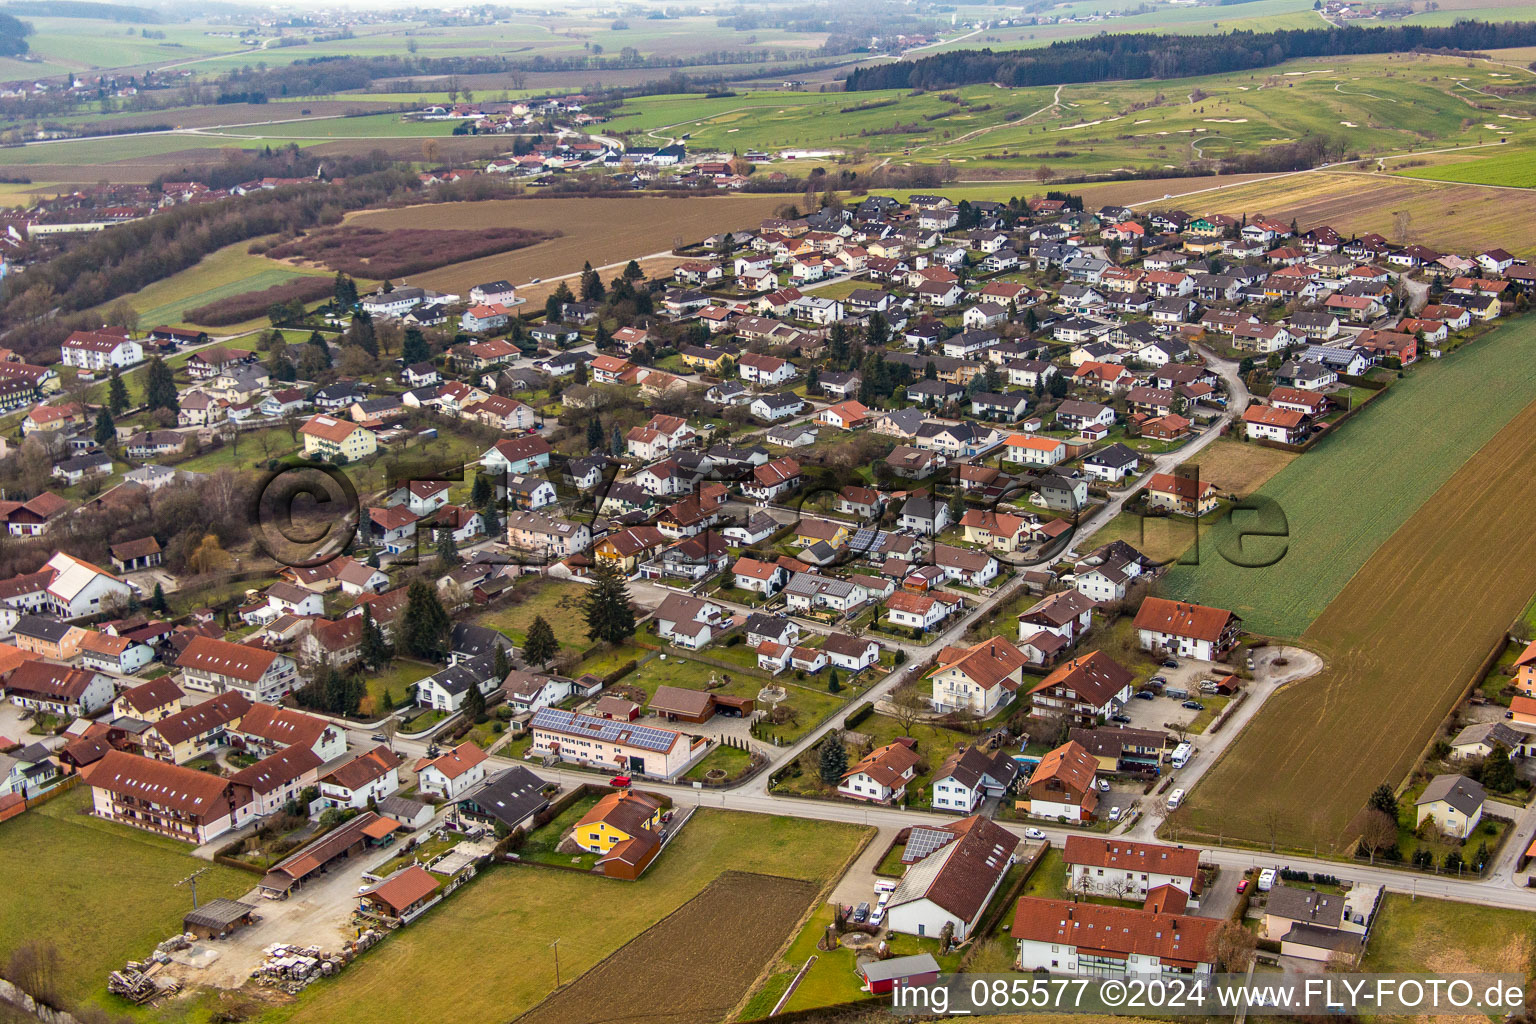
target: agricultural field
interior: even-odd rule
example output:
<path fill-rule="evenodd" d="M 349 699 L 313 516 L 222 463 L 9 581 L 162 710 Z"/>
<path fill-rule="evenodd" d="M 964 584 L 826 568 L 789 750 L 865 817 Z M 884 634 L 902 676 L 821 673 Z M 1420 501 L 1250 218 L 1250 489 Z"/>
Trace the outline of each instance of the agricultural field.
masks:
<path fill-rule="evenodd" d="M 1337 851 L 1348 841 L 1347 824 L 1377 784 L 1398 784 L 1504 631 L 1536 593 L 1536 541 L 1524 511 L 1536 497 L 1536 479 L 1510 470 L 1536 457 L 1536 384 L 1528 368 L 1536 338 L 1536 321 L 1514 323 L 1447 357 L 1445 370 L 1420 377 L 1431 382 L 1388 394 L 1370 412 L 1290 466 L 1260 491 L 1281 501 L 1291 519 L 1291 551 L 1275 568 L 1245 572 L 1208 560 L 1197 569 L 1174 568 L 1169 576 L 1180 588 L 1207 577 L 1210 587 L 1173 591 L 1229 607 L 1247 604 L 1237 587 L 1275 594 L 1276 602 L 1255 610 L 1249 624 L 1305 625 L 1313 608 L 1327 607 L 1300 635 L 1300 644 L 1321 653 L 1329 664 L 1321 675 L 1273 695 L 1241 736 L 1190 795 L 1191 821 L 1205 835 L 1268 843 L 1273 834 L 1298 845 Z M 1417 389 L 1432 386 L 1437 409 L 1460 403 L 1456 432 L 1448 434 Z M 1475 397 L 1480 389 L 1500 396 Z"/>
<path fill-rule="evenodd" d="M 599 877 L 533 866 L 493 868 L 442 905 L 371 952 L 334 981 L 313 985 L 291 1005 L 269 1011 L 263 1021 L 323 1020 L 336 1024 L 370 1024 L 381 1019 L 510 1020 L 546 998 L 556 987 L 550 942 L 558 937 L 562 980 L 580 977 L 705 890 L 715 879 L 740 869 L 820 887 L 841 872 L 874 829 L 826 822 L 746 814 L 701 808 L 638 883 L 621 883 Z M 726 955 L 729 947 L 753 941 L 742 929 L 711 932 L 712 958 Z M 477 949 L 476 956 L 452 959 L 447 968 L 436 952 L 448 947 Z M 758 969 L 771 956 L 770 948 L 754 961 Z M 788 934 L 795 916 L 782 923 L 780 937 Z M 662 989 L 675 1000 L 684 997 L 681 989 Z M 625 998 L 641 998 L 641 990 L 629 987 Z M 756 974 L 740 981 L 743 994 Z"/>
<path fill-rule="evenodd" d="M 1173 568 L 1162 581 L 1170 596 L 1232 609 L 1244 618 L 1246 629 L 1263 636 L 1300 637 L 1369 558 L 1484 445 L 1536 397 L 1536 320 L 1527 318 L 1512 323 L 1433 363 L 1425 362 L 1393 386 L 1367 410 L 1280 471 L 1257 492 L 1283 509 L 1290 533 L 1283 558 L 1267 568 L 1244 568 L 1216 553 L 1223 547 L 1266 555 L 1278 550 L 1275 542 L 1251 538 L 1243 547 L 1237 539 L 1252 516 L 1224 519 L 1203 539 L 1201 564 Z M 1454 428 L 1444 418 L 1444 409 L 1457 409 Z M 1500 624 L 1506 626 L 1519 609 L 1513 609 Z"/>
<path fill-rule="evenodd" d="M 1260 488 L 1267 481 L 1296 460 L 1297 454 L 1227 438 L 1223 438 L 1208 446 L 1185 463 L 1184 467 L 1198 466 L 1201 479 L 1210 481 L 1222 492 L 1245 496 Z"/>
<path fill-rule="evenodd" d="M 1536 188 L 1536 150 L 1524 147 L 1493 149 L 1489 147 L 1475 154 L 1441 159 L 1428 166 L 1400 167 L 1393 172 L 1403 176 L 1419 179 L 1509 187 Z"/>
<path fill-rule="evenodd" d="M 143 327 L 150 328 L 161 325 L 192 326 L 185 316 L 188 311 L 248 292 L 291 282 L 301 277 L 327 275 L 326 270 L 288 266 L 248 253 L 249 242 L 239 242 L 215 251 L 193 266 L 147 286 L 129 297 Z M 359 279 L 359 287 L 365 287 L 364 279 Z"/>
<path fill-rule="evenodd" d="M 518 1019 L 521 1024 L 586 1024 L 611 1009 L 616 993 L 623 992 L 624 1017 L 632 1022 L 661 1021 L 678 1024 L 713 1024 L 725 1018 L 755 981 L 762 965 L 783 944 L 817 892 L 816 883 L 733 871 L 720 875 L 701 893 L 578 979 Z M 751 928 L 740 929 L 742 908 L 751 907 Z M 631 982 L 642 976 L 647 984 L 636 987 Z"/>
<path fill-rule="evenodd" d="M 81 786 L 9 822 L 0 831 L 0 859 L 14 878 L 26 877 L 25 884 L 12 885 L 0 908 L 0 962 L 28 937 L 54 943 L 59 955 L 57 974 L 60 993 L 70 1001 L 105 999 L 106 974 L 127 959 L 146 957 L 156 943 L 180 930 L 182 914 L 191 909 L 190 892 L 172 886 L 200 866 L 209 869 L 198 881 L 199 899 L 237 898 L 252 888 L 256 877 L 239 870 L 197 861 L 187 844 L 88 816 L 89 789 Z M 59 933 L 37 928 L 40 921 L 74 920 L 80 925 Z"/>
<path fill-rule="evenodd" d="M 1404 896 L 1396 893 L 1385 896 L 1360 970 L 1375 972 L 1508 972 L 1527 976 L 1536 962 L 1536 916 L 1516 910 Z"/>
<path fill-rule="evenodd" d="M 580 271 L 585 260 L 597 267 L 626 262 L 636 256 L 664 254 L 681 242 L 694 242 L 715 233 L 753 227 L 793 197 L 774 195 L 673 198 L 644 197 L 603 199 L 555 198 L 506 199 L 475 203 L 438 204 L 359 213 L 348 217 L 347 225 L 388 229 L 396 228 L 481 229 L 491 227 L 518 227 L 532 230 L 561 232 L 560 236 L 510 253 L 469 260 L 412 276 L 410 284 L 464 294 L 476 283 L 502 278 L 519 284 L 533 277 L 551 278 Z"/>

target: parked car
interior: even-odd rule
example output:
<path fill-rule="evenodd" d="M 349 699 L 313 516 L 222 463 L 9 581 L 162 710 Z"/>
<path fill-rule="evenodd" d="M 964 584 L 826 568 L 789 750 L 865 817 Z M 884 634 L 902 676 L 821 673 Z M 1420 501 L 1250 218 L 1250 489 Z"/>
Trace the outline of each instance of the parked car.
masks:
<path fill-rule="evenodd" d="M 1249 885 L 1249 879 L 1243 878 L 1237 883 L 1236 892 L 1239 894 L 1245 893 Z"/>
<path fill-rule="evenodd" d="M 870 923 L 877 926 L 881 924 L 884 918 L 886 911 L 885 907 L 882 905 L 875 909 L 870 918 Z"/>
<path fill-rule="evenodd" d="M 869 919 L 871 911 L 869 903 L 865 902 L 861 902 L 856 908 L 854 912 L 853 919 L 856 923 L 863 923 Z"/>
<path fill-rule="evenodd" d="M 876 905 L 877 910 L 883 910 L 891 898 L 893 892 L 888 890 L 878 894 Z"/>
<path fill-rule="evenodd" d="M 632 781 L 630 776 L 624 775 L 618 775 L 610 778 L 610 786 L 617 788 L 629 787 Z"/>
<path fill-rule="evenodd" d="M 1110 721 L 1119 724 L 1128 724 L 1132 721 L 1129 716 L 1122 713 L 1116 713 L 1108 717 Z"/>
<path fill-rule="evenodd" d="M 1185 794 L 1184 790 L 1181 788 L 1173 791 L 1167 799 L 1166 806 L 1169 811 L 1176 810 L 1180 805 Z"/>
<path fill-rule="evenodd" d="M 1158 686 L 1165 685 L 1167 682 L 1166 678 L 1160 675 L 1155 675 L 1150 677 L 1147 681 L 1147 686 Z"/>
<path fill-rule="evenodd" d="M 388 737 L 383 733 L 376 733 L 371 736 L 371 740 L 375 742 L 379 742 L 383 743 L 388 742 Z"/>
<path fill-rule="evenodd" d="M 1108 820 L 1112 822 L 1118 821 L 1121 815 L 1122 808 L 1118 806 L 1115 806 L 1110 809 L 1108 816 Z"/>
<path fill-rule="evenodd" d="M 1097 780 L 1097 786 L 1100 791 L 1107 792 L 1111 789 L 1108 779 Z"/>
<path fill-rule="evenodd" d="M 1026 829 L 1024 834 L 1027 839 L 1036 840 L 1042 840 L 1046 839 L 1046 834 L 1040 829 L 1031 827 Z"/>
<path fill-rule="evenodd" d="M 1133 696 L 1137 699 L 1150 700 L 1154 700 L 1156 696 L 1152 691 L 1148 690 L 1137 691 Z"/>
<path fill-rule="evenodd" d="M 1167 658 L 1162 662 L 1162 666 L 1166 668 L 1176 668 L 1179 666 L 1179 662 L 1175 659 L 1171 658 Z"/>
<path fill-rule="evenodd" d="M 874 883 L 874 891 L 878 894 L 885 894 L 893 892 L 897 886 L 897 882 L 887 879 L 877 879 Z"/>
<path fill-rule="evenodd" d="M 1196 700 L 1187 700 L 1182 702 L 1182 707 L 1197 711 L 1204 710 L 1205 706 L 1204 704 Z"/>

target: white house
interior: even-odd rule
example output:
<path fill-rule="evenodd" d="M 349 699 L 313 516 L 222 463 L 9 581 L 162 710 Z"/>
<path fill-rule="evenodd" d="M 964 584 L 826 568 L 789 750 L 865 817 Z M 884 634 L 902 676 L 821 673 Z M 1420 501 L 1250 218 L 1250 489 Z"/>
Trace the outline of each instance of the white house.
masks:
<path fill-rule="evenodd" d="M 1020 839 L 993 821 L 980 816 L 971 816 L 944 828 L 916 827 L 906 849 L 924 849 L 927 854 L 909 865 L 887 904 L 887 925 L 891 931 L 922 936 L 939 936 L 948 927 L 957 941 L 968 938 L 1016 859 Z"/>
<path fill-rule="evenodd" d="M 402 758 L 386 746 L 381 745 L 341 765 L 319 779 L 320 798 L 330 807 L 367 809 L 372 801 L 375 805 L 398 791 L 400 782 L 398 772 Z"/>
<path fill-rule="evenodd" d="M 931 802 L 933 809 L 968 814 L 976 813 L 986 799 L 1003 797 L 1018 775 L 1018 763 L 1003 749 L 988 756 L 972 746 L 951 755 L 934 775 Z"/>
<path fill-rule="evenodd" d="M 420 793 L 454 801 L 484 780 L 487 770 L 486 766 L 487 758 L 483 750 L 471 742 L 466 742 L 435 758 L 421 758 L 416 765 Z"/>
<path fill-rule="evenodd" d="M 96 331 L 75 331 L 61 345 L 61 357 L 64 364 L 94 373 L 116 368 L 125 368 L 143 361 L 144 357 L 141 344 L 127 337 L 125 332 L 119 335 L 108 330 Z"/>
<path fill-rule="evenodd" d="M 895 803 L 905 796 L 907 783 L 915 777 L 915 769 L 921 758 L 911 747 L 899 741 L 873 750 L 845 772 L 837 788 L 840 794 L 849 798 L 878 803 Z"/>
<path fill-rule="evenodd" d="M 1130 841 L 1126 839 L 1071 834 L 1066 839 L 1062 854 L 1067 873 L 1067 888 L 1074 893 L 1130 900 L 1143 900 L 1152 890 L 1164 885 L 1171 885 L 1189 896 L 1194 894 L 1194 880 L 1198 872 L 1200 850 L 1191 848 Z"/>
<path fill-rule="evenodd" d="M 1023 669 L 1030 659 L 1004 637 L 991 637 L 983 640 L 971 647 L 947 647 L 937 655 L 939 667 L 932 677 L 932 703 L 940 710 L 969 710 L 983 717 L 989 716 L 1000 706 L 1012 700 L 1022 682 Z"/>
<path fill-rule="evenodd" d="M 1215 968 L 1214 936 L 1224 922 L 1219 918 L 1194 917 L 1160 911 L 1029 897 L 1022 897 L 1016 906 L 1011 935 L 1020 945 L 1015 967 L 1024 972 L 1042 971 L 1058 975 L 1146 976 L 1209 975 Z"/>

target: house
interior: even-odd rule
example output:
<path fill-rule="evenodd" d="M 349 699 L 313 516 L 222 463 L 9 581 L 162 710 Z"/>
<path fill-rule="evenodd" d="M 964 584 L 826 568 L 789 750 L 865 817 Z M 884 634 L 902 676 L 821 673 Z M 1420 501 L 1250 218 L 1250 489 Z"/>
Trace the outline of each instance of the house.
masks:
<path fill-rule="evenodd" d="M 16 618 L 12 626 L 11 642 L 18 649 L 24 652 L 60 661 L 68 661 L 77 656 L 87 631 L 49 616 L 24 614 Z"/>
<path fill-rule="evenodd" d="M 515 714 L 528 714 L 556 704 L 570 697 L 577 688 L 577 684 L 567 678 L 520 670 L 512 670 L 501 683 L 501 691 Z"/>
<path fill-rule="evenodd" d="M 948 931 L 957 942 L 968 939 L 1017 858 L 1020 838 L 988 818 L 973 815 L 946 826 L 913 828 L 914 835 L 920 834 L 917 847 L 926 853 L 909 865 L 886 906 L 888 927 L 893 932 L 922 936 L 938 936 Z"/>
<path fill-rule="evenodd" d="M 604 795 L 573 827 L 572 840 L 582 849 L 603 855 L 599 862 L 608 875 L 634 880 L 654 858 L 662 844 L 662 807 L 660 802 L 651 796 L 630 789 Z M 609 871 L 604 861 L 611 863 L 619 871 Z"/>
<path fill-rule="evenodd" d="M 1056 465 L 1066 458 L 1066 445 L 1061 439 L 1046 437 L 1036 437 L 1023 434 L 1009 436 L 1004 447 L 1004 460 L 1022 465 L 1047 467 Z"/>
<path fill-rule="evenodd" d="M 1043 755 L 1027 783 L 1027 790 L 1016 803 L 1017 808 L 1035 817 L 1063 819 L 1069 822 L 1086 822 L 1092 819 L 1098 802 L 1098 792 L 1094 785 L 1094 777 L 1099 762 L 1079 744 L 1071 740 Z"/>
<path fill-rule="evenodd" d="M 653 614 L 658 636 L 675 645 L 695 650 L 706 646 L 726 623 L 723 606 L 711 601 L 678 593 L 670 593 Z"/>
<path fill-rule="evenodd" d="M 1471 836 L 1483 814 L 1485 795 L 1483 786 L 1476 781 L 1457 774 L 1442 774 L 1434 777 L 1415 801 L 1416 825 L 1423 825 L 1427 819 L 1433 819 L 1434 826 L 1448 836 L 1464 840 Z"/>
<path fill-rule="evenodd" d="M 315 415 L 299 429 L 304 439 L 304 455 L 309 458 L 340 463 L 352 462 L 372 455 L 377 449 L 377 439 L 372 430 L 349 420 L 342 420 L 326 415 Z"/>
<path fill-rule="evenodd" d="M 893 625 L 924 631 L 930 630 L 958 608 L 960 599 L 944 600 L 950 595 L 925 595 L 903 592 L 895 592 L 887 599 L 885 604 L 887 619 Z"/>
<path fill-rule="evenodd" d="M 42 714 L 65 718 L 87 716 L 111 704 L 115 695 L 115 688 L 110 677 L 97 671 L 78 669 L 39 660 L 24 660 L 13 669 L 4 684 L 5 694 L 15 706 Z"/>
<path fill-rule="evenodd" d="M 529 435 L 500 441 L 480 456 L 480 464 L 485 472 L 494 476 L 503 476 L 509 474 L 529 474 L 549 466 L 552 449 L 542 437 Z"/>
<path fill-rule="evenodd" d="M 456 801 L 454 813 L 458 819 L 488 824 L 499 834 L 520 828 L 531 828 L 535 817 L 549 806 L 545 782 L 526 767 L 514 765 L 489 776 L 484 782 Z"/>
<path fill-rule="evenodd" d="M 1142 900 L 1160 886 L 1171 885 L 1189 896 L 1197 895 L 1195 881 L 1198 875 L 1200 851 L 1196 849 L 1112 838 L 1082 835 L 1068 835 L 1061 851 L 1067 874 L 1067 887 L 1070 892 L 1090 896 L 1106 896 L 1123 900 Z"/>
<path fill-rule="evenodd" d="M 219 694 L 233 689 L 254 702 L 276 703 L 293 690 L 298 677 L 293 659 L 269 650 L 201 636 L 193 638 L 174 663 L 182 672 L 183 688 Z"/>
<path fill-rule="evenodd" d="M 845 430 L 854 430 L 869 423 L 869 409 L 857 400 L 850 399 L 824 408 L 818 413 L 817 422 Z"/>
<path fill-rule="evenodd" d="M 865 668 L 878 664 L 881 649 L 878 643 L 866 637 L 855 637 L 845 633 L 836 632 L 829 634 L 822 648 L 832 665 L 850 672 L 858 672 Z"/>
<path fill-rule="evenodd" d="M 1093 601 L 1103 603 L 1121 600 L 1125 597 L 1131 584 L 1145 575 L 1152 567 L 1152 563 L 1133 547 L 1122 541 L 1115 541 L 1094 550 L 1076 564 L 1077 581 L 1075 589 Z"/>
<path fill-rule="evenodd" d="M 789 572 L 782 566 L 774 562 L 765 562 L 746 556 L 740 556 L 733 567 L 735 586 L 739 589 L 746 590 L 770 596 L 778 592 L 789 579 Z"/>
<path fill-rule="evenodd" d="M 259 756 L 265 756 L 287 747 L 296 745 L 312 751 L 325 763 L 346 754 L 347 740 L 345 729 L 327 719 L 292 709 L 264 703 L 254 703 L 247 708 L 236 723 L 231 722 L 228 728 L 231 743 Z"/>
<path fill-rule="evenodd" d="M 484 780 L 487 771 L 486 764 L 487 758 L 483 750 L 471 742 L 465 742 L 434 758 L 421 758 L 416 764 L 418 787 L 422 793 L 451 801 L 457 799 Z"/>
<path fill-rule="evenodd" d="M 909 497 L 902 506 L 899 523 L 901 529 L 910 530 L 924 536 L 936 536 L 944 532 L 950 522 L 948 504 L 930 496 L 925 492 L 918 492 Z"/>
<path fill-rule="evenodd" d="M 1180 657 L 1192 657 L 1198 660 L 1215 661 L 1237 644 L 1240 618 L 1228 610 L 1154 597 L 1144 599 L 1134 621 L 1139 645 L 1143 650 L 1164 651 Z"/>
<path fill-rule="evenodd" d="M 740 485 L 743 494 L 760 501 L 770 502 L 797 489 L 801 482 L 801 467 L 795 459 L 786 456 L 755 467 L 749 480 L 744 480 Z"/>
<path fill-rule="evenodd" d="M 1084 724 L 1092 725 L 1116 712 L 1131 698 L 1133 674 L 1102 651 L 1094 651 L 1070 660 L 1059 666 L 1031 689 L 1032 704 L 1030 717 L 1041 718 L 1064 716 Z"/>
<path fill-rule="evenodd" d="M 1091 426 L 1111 427 L 1114 423 L 1115 417 L 1111 407 L 1097 403 L 1069 399 L 1061 402 L 1056 409 L 1055 416 L 1056 423 L 1064 428 L 1079 431 Z"/>
<path fill-rule="evenodd" d="M 99 614 L 125 607 L 132 597 L 132 590 L 125 582 L 93 564 L 63 552 L 57 552 L 45 563 L 43 571 L 50 571 L 53 575 L 46 587 L 46 609 L 61 618 L 68 620 Z"/>
<path fill-rule="evenodd" d="M 103 329 L 98 331 L 75 331 L 61 344 L 61 362 L 92 374 L 116 368 L 127 368 L 145 360 L 143 350 L 139 342 L 128 338 L 126 330 Z"/>
<path fill-rule="evenodd" d="M 1153 976 L 1213 974 L 1217 959 L 1215 937 L 1224 922 L 1221 918 L 1185 916 L 1151 908 L 1143 909 L 1022 896 L 1016 904 L 1010 933 L 1020 946 L 1015 965 L 1018 970 L 1047 972 L 1058 975 Z"/>
<path fill-rule="evenodd" d="M 931 985 L 936 982 L 940 971 L 938 963 L 929 952 L 901 957 L 894 957 L 884 960 L 868 960 L 858 965 L 857 972 L 864 980 L 864 988 L 873 995 L 885 995 L 911 987 Z"/>
<path fill-rule="evenodd" d="M 1155 473 L 1148 482 L 1146 502 L 1149 508 L 1162 509 L 1179 514 L 1198 517 L 1214 510 L 1218 505 L 1215 486 L 1209 481 L 1166 473 Z"/>
<path fill-rule="evenodd" d="M 318 779 L 319 795 L 328 807 L 352 808 L 362 810 L 376 805 L 396 792 L 400 784 L 398 769 L 404 760 L 387 746 L 380 745 L 337 767 Z"/>
<path fill-rule="evenodd" d="M 83 665 L 87 668 L 123 675 L 131 675 L 143 669 L 154 660 L 155 652 L 150 646 L 122 636 L 93 631 L 88 631 L 82 639 L 80 647 Z"/>
<path fill-rule="evenodd" d="M 935 809 L 974 815 L 979 810 L 986 799 L 1004 797 L 1019 774 L 1019 766 L 1006 751 L 1000 749 L 989 755 L 971 746 L 951 754 L 933 775 L 931 806 Z"/>
<path fill-rule="evenodd" d="M 587 550 L 591 543 L 591 532 L 588 524 L 560 517 L 550 516 L 538 512 L 527 511 L 511 513 L 506 518 L 507 543 L 513 548 L 525 553 L 551 560 L 560 560 Z"/>
<path fill-rule="evenodd" d="M 661 778 L 673 777 L 687 766 L 694 753 L 694 746 L 685 734 L 661 728 L 632 725 L 626 721 L 617 721 L 575 713 L 556 708 L 545 708 L 535 713 L 529 724 L 533 738 L 531 750 L 537 756 L 549 756 L 579 764 L 597 766 L 628 774 L 643 774 Z"/>
<path fill-rule="evenodd" d="M 793 392 L 761 394 L 750 403 L 749 409 L 753 416 L 764 422 L 775 422 L 797 414 L 805 408 L 806 402 Z"/>
<path fill-rule="evenodd" d="M 1032 640 L 1040 631 L 1057 635 L 1069 644 L 1077 642 L 1091 627 L 1094 602 L 1078 590 L 1068 590 L 1046 596 L 1019 615 L 1019 634 L 1022 641 Z"/>
<path fill-rule="evenodd" d="M 92 792 L 92 814 L 200 846 L 242 825 L 252 816 L 250 787 L 220 776 L 113 749 L 80 774 Z"/>
<path fill-rule="evenodd" d="M 232 783 L 248 787 L 251 793 L 250 812 L 260 816 L 276 813 L 291 801 L 297 800 L 303 791 L 317 780 L 322 761 L 312 750 L 296 745 L 286 747 L 267 755 L 228 777 Z"/>
<path fill-rule="evenodd" d="M 742 380 L 759 387 L 770 387 L 782 384 L 792 379 L 799 372 L 793 364 L 781 358 L 765 354 L 746 352 L 741 355 L 737 363 L 738 375 Z"/>
<path fill-rule="evenodd" d="M 1357 886 L 1344 894 L 1286 885 L 1275 885 L 1267 895 L 1259 934 L 1262 939 L 1278 943 L 1282 954 L 1300 959 L 1330 961 L 1340 952 L 1354 959 L 1363 948 L 1373 901 L 1380 890 L 1377 886 Z"/>
<path fill-rule="evenodd" d="M 381 917 L 405 924 L 440 899 L 441 880 L 416 862 L 413 862 L 370 888 L 366 888 L 358 894 L 360 914 Z"/>
<path fill-rule="evenodd" d="M 231 691 L 159 718 L 139 735 L 139 744 L 146 755 L 176 764 L 182 764 L 230 742 L 230 734 L 253 704 L 238 692 Z"/>
<path fill-rule="evenodd" d="M 109 549 L 114 568 L 121 574 L 154 567 L 162 563 L 162 550 L 156 538 L 151 535 L 113 545 Z"/>
<path fill-rule="evenodd" d="M 1453 757 L 1459 760 L 1487 758 L 1492 755 L 1495 750 L 1502 747 L 1507 756 L 1523 747 L 1525 740 L 1523 735 L 1501 721 L 1473 723 L 1463 728 L 1451 741 L 1451 752 Z"/>
<path fill-rule="evenodd" d="M 1103 727 L 1091 728 L 1069 728 L 1068 738 L 1082 745 L 1097 760 L 1100 772 L 1121 772 L 1154 773 L 1160 771 L 1168 738 L 1167 734 L 1153 730 Z"/>
<path fill-rule="evenodd" d="M 837 788 L 839 794 L 853 799 L 879 803 L 894 803 L 906 797 L 906 784 L 915 777 L 916 766 L 921 760 L 910 741 L 899 741 L 877 748 L 863 757 L 843 774 Z"/>
<path fill-rule="evenodd" d="M 113 718 L 129 718 L 148 723 L 153 723 L 177 713 L 181 710 L 184 693 L 169 676 L 162 676 L 124 690 L 113 700 Z"/>
<path fill-rule="evenodd" d="M 976 588 L 986 587 L 998 575 L 999 565 L 997 559 L 982 551 L 942 544 L 936 544 L 933 551 L 934 565 L 943 571 L 945 579 Z"/>
<path fill-rule="evenodd" d="M 488 697 L 502 682 L 495 670 L 494 653 L 489 653 L 458 660 L 453 664 L 417 681 L 413 686 L 415 701 L 418 705 L 453 712 L 460 710 L 470 688 L 475 687 Z"/>
<path fill-rule="evenodd" d="M 1247 437 L 1253 440 L 1266 440 L 1295 445 L 1305 438 L 1307 431 L 1304 413 L 1293 409 L 1255 403 L 1245 409 L 1243 415 Z"/>
<path fill-rule="evenodd" d="M 969 711 L 981 718 L 987 718 L 999 707 L 1011 701 L 1022 683 L 1023 669 L 1028 662 L 1027 656 L 1004 637 L 986 638 L 972 647 L 947 647 L 937 655 L 938 667 L 932 677 L 932 704 L 940 711 L 960 710 Z"/>
<path fill-rule="evenodd" d="M 1082 464 L 1084 473 L 1098 480 L 1110 483 L 1117 483 L 1136 473 L 1140 459 L 1138 454 L 1123 443 L 1115 442 L 1084 457 Z"/>

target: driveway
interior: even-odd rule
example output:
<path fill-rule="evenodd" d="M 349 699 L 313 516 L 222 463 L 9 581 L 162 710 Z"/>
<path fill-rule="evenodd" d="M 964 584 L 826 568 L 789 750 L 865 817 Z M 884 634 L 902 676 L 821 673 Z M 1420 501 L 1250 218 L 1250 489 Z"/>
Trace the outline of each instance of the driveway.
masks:
<path fill-rule="evenodd" d="M 882 827 L 836 884 L 829 897 L 829 902 L 855 907 L 862 902 L 868 902 L 872 906 L 878 901 L 873 885 L 879 877 L 874 872 L 886 850 L 894 840 L 899 830 L 891 827 Z"/>

